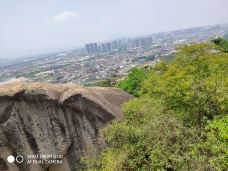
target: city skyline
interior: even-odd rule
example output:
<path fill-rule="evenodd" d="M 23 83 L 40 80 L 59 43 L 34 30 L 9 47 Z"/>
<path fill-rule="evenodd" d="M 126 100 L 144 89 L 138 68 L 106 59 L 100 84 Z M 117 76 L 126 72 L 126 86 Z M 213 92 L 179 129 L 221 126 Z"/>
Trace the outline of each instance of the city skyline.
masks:
<path fill-rule="evenodd" d="M 216 0 L 191 1 L 183 2 L 179 0 L 168 2 L 164 0 L 160 1 L 151 1 L 147 0 L 137 1 L 138 0 L 109 1 L 99 0 L 95 2 L 87 0 L 83 1 L 56 1 L 52 0 L 48 1 L 32 1 L 24 0 L 20 1 L 10 0 L 0 0 L 0 58 L 22 57 L 51 52 L 59 50 L 66 50 L 84 46 L 84 44 L 91 42 L 104 42 L 124 37 L 135 37 L 143 35 L 167 31 L 183 29 L 192 27 L 227 23 L 228 15 L 226 11 L 227 1 L 223 0 L 215 1 Z M 219 13 L 213 12 L 214 11 L 219 11 Z"/>
<path fill-rule="evenodd" d="M 115 51 L 124 47 L 127 48 L 150 47 L 155 41 L 156 37 L 160 37 L 162 34 L 164 38 L 166 36 L 168 37 L 169 34 L 174 34 L 172 35 L 176 36 L 179 34 L 187 33 L 192 32 L 203 32 L 207 30 L 211 30 L 222 29 L 220 28 L 225 26 L 217 25 L 211 25 L 209 26 L 195 27 L 178 30 L 174 30 L 165 32 L 155 33 L 135 37 L 131 37 L 113 40 L 108 41 L 104 42 L 92 42 L 85 44 L 84 50 L 85 50 L 87 54 L 90 54 L 94 55 L 96 54 L 108 52 Z"/>
<path fill-rule="evenodd" d="M 216 28 L 219 30 L 223 29 L 228 30 L 228 23 L 224 23 L 226 24 L 221 24 L 207 25 L 195 27 L 191 27 L 180 29 L 171 30 L 160 32 L 151 33 L 139 35 L 131 37 L 123 37 L 119 38 L 100 41 L 95 41 L 84 44 L 79 45 L 81 46 L 76 47 L 72 47 L 56 49 L 48 51 L 42 51 L 28 55 L 21 55 L 21 57 L 3 58 L 2 59 L 0 55 L 0 65 L 3 61 L 3 64 L 12 62 L 13 63 L 17 61 L 21 58 L 24 61 L 30 60 L 38 58 L 38 60 L 41 56 L 46 57 L 55 55 L 58 56 L 66 55 L 73 52 L 77 52 L 79 54 L 83 54 L 85 53 L 89 55 L 93 55 L 101 53 L 109 53 L 114 51 L 112 50 L 118 50 L 122 47 L 130 48 L 147 46 L 148 47 L 148 39 L 152 38 L 149 41 L 149 46 L 153 44 L 153 39 L 162 35 L 181 33 L 186 31 L 189 32 L 189 30 L 194 32 L 200 30 L 204 31 Z M 91 46 L 96 46 L 96 50 L 95 50 L 91 53 L 89 53 L 87 49 L 87 44 L 88 46 L 89 44 L 91 49 L 92 48 Z M 107 45 L 111 47 L 108 49 L 106 48 Z M 113 43 L 118 43 L 114 46 Z M 143 43 L 142 41 L 147 41 Z M 7 60 L 8 62 L 4 61 Z M 115 48 L 112 47 L 115 46 Z"/>
<path fill-rule="evenodd" d="M 16 79 L 29 81 L 29 80 L 53 83 L 58 83 L 72 82 L 82 84 L 90 84 L 99 80 L 107 79 L 114 74 L 119 76 L 127 74 L 128 70 L 133 67 L 148 64 L 153 64 L 162 59 L 170 58 L 175 52 L 176 46 L 193 43 L 208 42 L 219 37 L 226 36 L 227 31 L 227 27 L 223 27 L 218 25 L 203 27 L 198 27 L 168 32 L 154 34 L 141 37 L 130 38 L 126 39 L 114 40 L 110 42 L 92 42 L 85 45 L 84 49 L 72 51 L 57 52 L 52 54 L 40 55 L 33 58 L 25 58 L 21 60 L 16 60 L 13 62 L 8 59 L 5 61 L 0 62 L 0 82 L 11 81 Z"/>

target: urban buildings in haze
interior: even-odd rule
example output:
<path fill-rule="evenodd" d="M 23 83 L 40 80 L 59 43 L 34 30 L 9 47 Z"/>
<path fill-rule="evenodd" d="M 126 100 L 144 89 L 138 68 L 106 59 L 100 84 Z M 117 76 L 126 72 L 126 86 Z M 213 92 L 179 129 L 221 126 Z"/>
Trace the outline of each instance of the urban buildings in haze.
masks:
<path fill-rule="evenodd" d="M 109 78 L 114 74 L 121 76 L 127 74 L 128 70 L 136 66 L 154 63 L 162 59 L 172 57 L 172 55 L 175 51 L 175 46 L 182 44 L 197 43 L 211 40 L 219 37 L 226 36 L 228 32 L 228 27 L 210 26 L 212 27 L 201 27 L 175 31 L 159 33 L 150 35 L 133 38 L 129 38 L 103 42 L 93 42 L 86 44 L 84 50 L 76 51 L 59 52 L 55 54 L 50 54 L 46 56 L 40 55 L 36 58 L 27 58 L 17 62 L 17 63 L 4 67 L 0 66 L 0 83 L 6 81 L 18 78 L 25 78 L 34 81 L 39 81 L 53 83 L 63 83 L 70 82 L 82 84 L 86 84 Z"/>
<path fill-rule="evenodd" d="M 182 41 L 184 42 L 190 38 L 193 40 L 192 38 L 200 39 L 200 35 L 204 36 L 205 33 L 211 32 L 212 35 L 215 30 L 219 31 L 221 29 L 219 25 L 215 25 L 213 26 L 197 27 L 179 30 L 168 32 L 164 32 L 153 34 L 151 35 L 138 37 L 125 39 L 115 40 L 107 42 L 95 43 L 89 43 L 85 45 L 85 49 L 87 54 L 90 55 L 95 55 L 101 53 L 106 53 L 115 51 L 123 49 L 142 48 L 149 48 L 154 45 L 162 41 L 165 41 L 167 46 L 172 46 L 172 45 L 178 38 L 178 41 Z"/>

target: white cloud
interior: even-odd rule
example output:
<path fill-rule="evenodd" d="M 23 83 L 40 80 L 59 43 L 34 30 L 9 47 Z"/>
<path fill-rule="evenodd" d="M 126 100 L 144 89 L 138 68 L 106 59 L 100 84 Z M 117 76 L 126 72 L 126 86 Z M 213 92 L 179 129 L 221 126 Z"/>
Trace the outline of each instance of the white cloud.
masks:
<path fill-rule="evenodd" d="M 63 12 L 62 12 L 57 15 L 53 17 L 53 20 L 56 22 L 60 22 L 70 19 L 75 18 L 79 18 L 80 17 L 78 13 L 73 11 L 65 11 Z"/>

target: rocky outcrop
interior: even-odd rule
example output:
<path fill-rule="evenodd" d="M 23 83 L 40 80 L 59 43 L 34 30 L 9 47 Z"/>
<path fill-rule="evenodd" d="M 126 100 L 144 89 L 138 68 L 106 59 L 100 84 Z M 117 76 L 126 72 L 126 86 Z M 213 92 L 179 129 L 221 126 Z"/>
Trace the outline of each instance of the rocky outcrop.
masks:
<path fill-rule="evenodd" d="M 92 153 L 96 148 L 96 139 L 99 133 L 99 128 L 103 127 L 108 122 L 115 118 L 120 118 L 122 114 L 121 111 L 121 104 L 132 97 L 123 91 L 115 88 L 106 88 L 96 87 L 86 88 L 73 84 L 57 84 L 35 83 L 10 83 L 0 86 L 0 171 L 4 170 L 17 171 L 60 171 L 75 170 L 76 165 L 78 164 L 82 155 Z M 26 163 L 32 155 L 36 157 L 40 155 L 55 155 L 63 156 L 62 164 L 52 164 L 43 159 L 39 160 L 41 164 L 33 163 Z M 21 163 L 16 162 L 12 163 L 8 163 L 6 158 L 10 155 L 17 156 L 21 155 L 25 160 Z M 54 160 L 53 156 L 49 158 Z"/>

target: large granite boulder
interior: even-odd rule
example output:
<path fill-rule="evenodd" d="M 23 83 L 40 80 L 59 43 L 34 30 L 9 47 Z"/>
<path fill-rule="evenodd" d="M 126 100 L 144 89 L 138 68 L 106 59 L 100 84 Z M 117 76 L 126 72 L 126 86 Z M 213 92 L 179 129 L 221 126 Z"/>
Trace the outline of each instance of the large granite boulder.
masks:
<path fill-rule="evenodd" d="M 28 83 L 23 83 L 15 82 L 6 84 L 0 85 L 0 171 L 6 170 L 13 171 L 63 171 L 74 170 L 79 162 L 82 155 L 92 153 L 96 148 L 96 144 L 99 133 L 99 129 L 113 119 L 122 117 L 121 104 L 132 97 L 132 96 L 121 90 L 116 88 L 109 88 L 95 87 L 87 88 L 72 84 L 66 84 Z M 44 161 L 43 157 L 40 164 L 35 163 L 31 164 L 27 163 L 30 157 L 35 155 L 37 156 L 44 155 L 57 155 L 62 156 L 62 164 L 55 164 L 46 162 L 42 163 Z M 18 158 L 19 162 L 8 163 L 7 157 L 11 155 L 15 157 L 22 156 L 24 161 L 19 163 L 22 158 Z"/>

